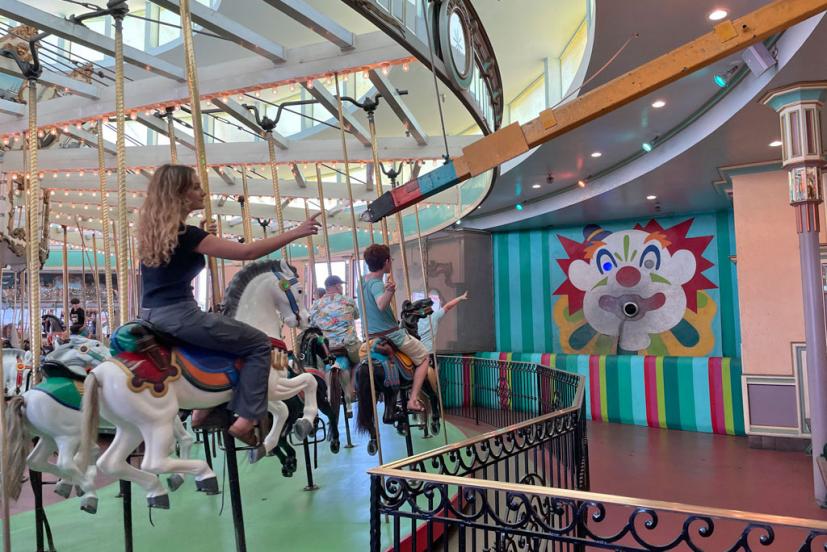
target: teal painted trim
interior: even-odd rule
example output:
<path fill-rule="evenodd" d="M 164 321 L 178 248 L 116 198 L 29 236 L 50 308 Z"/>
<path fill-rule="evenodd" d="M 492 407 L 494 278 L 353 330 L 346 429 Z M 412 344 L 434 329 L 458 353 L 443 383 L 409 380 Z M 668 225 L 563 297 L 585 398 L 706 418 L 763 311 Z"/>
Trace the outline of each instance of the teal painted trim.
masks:
<path fill-rule="evenodd" d="M 740 358 L 732 358 L 730 362 L 730 371 L 732 395 L 733 428 L 735 435 L 745 435 L 744 404 L 741 381 L 742 381 L 742 366 Z"/>
<path fill-rule="evenodd" d="M 535 350 L 534 345 L 534 325 L 532 291 L 532 286 L 533 272 L 530 268 L 532 258 L 531 237 L 530 232 L 523 232 L 518 234 L 519 242 L 519 256 L 520 278 L 519 295 L 521 318 L 522 352 L 531 352 Z M 527 266 L 529 270 L 522 270 L 523 266 Z"/>
<path fill-rule="evenodd" d="M 506 255 L 509 278 L 505 282 L 507 290 L 506 308 L 511 311 L 509 331 L 512 346 L 508 351 L 523 352 L 525 348 L 522 331 L 522 318 L 521 313 L 523 304 L 521 300 L 521 277 L 522 267 L 520 261 L 519 232 L 506 235 L 507 250 Z"/>
<path fill-rule="evenodd" d="M 508 296 L 509 289 L 509 266 L 507 234 L 494 234 L 494 242 L 495 264 L 494 268 L 495 286 L 496 291 L 495 318 L 497 330 L 497 349 L 507 351 L 512 350 L 511 327 L 511 309 Z"/>
<path fill-rule="evenodd" d="M 545 326 L 544 328 L 542 349 L 553 350 L 554 342 L 554 323 L 552 313 L 551 263 L 549 242 L 550 234 L 548 231 L 542 231 L 541 236 L 541 266 L 542 288 L 542 300 L 543 318 Z"/>
<path fill-rule="evenodd" d="M 94 268 L 94 259 L 89 251 L 84 262 L 82 259 L 82 252 L 77 250 L 68 250 L 68 266 L 71 268 L 81 268 L 85 262 L 87 269 L 91 266 Z M 63 258 L 62 249 L 51 249 L 44 265 L 45 268 L 63 267 Z M 105 260 L 105 256 L 101 253 L 96 253 L 99 269 L 103 270 Z M 111 258 L 112 267 L 116 266 L 114 254 Z"/>
<path fill-rule="evenodd" d="M 823 101 L 827 88 L 802 88 L 775 95 L 764 103 L 776 111 L 778 111 L 791 104 L 808 101 Z"/>
<path fill-rule="evenodd" d="M 722 356 L 733 357 L 737 355 L 735 332 L 735 320 L 734 313 L 735 305 L 731 273 L 733 265 L 729 257 L 730 247 L 729 216 L 728 212 L 717 212 L 716 216 L 717 264 L 719 275 L 718 282 L 720 295 L 721 345 Z"/>

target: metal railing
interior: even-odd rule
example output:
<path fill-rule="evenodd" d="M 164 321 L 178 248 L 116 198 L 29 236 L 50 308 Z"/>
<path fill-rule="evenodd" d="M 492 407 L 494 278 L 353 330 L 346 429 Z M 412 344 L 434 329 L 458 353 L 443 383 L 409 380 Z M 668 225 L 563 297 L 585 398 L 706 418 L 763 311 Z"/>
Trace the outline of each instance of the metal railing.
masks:
<path fill-rule="evenodd" d="M 444 447 L 369 470 L 371 481 L 370 526 L 372 551 L 377 552 L 388 546 L 393 550 L 509 551 L 574 551 L 600 549 L 631 551 L 659 550 L 827 550 L 827 522 L 592 493 L 589 489 L 588 451 L 584 410 L 585 380 L 580 376 L 535 364 L 460 357 L 440 357 L 446 412 L 473 419 L 497 420 L 510 415 L 523 421 Z"/>

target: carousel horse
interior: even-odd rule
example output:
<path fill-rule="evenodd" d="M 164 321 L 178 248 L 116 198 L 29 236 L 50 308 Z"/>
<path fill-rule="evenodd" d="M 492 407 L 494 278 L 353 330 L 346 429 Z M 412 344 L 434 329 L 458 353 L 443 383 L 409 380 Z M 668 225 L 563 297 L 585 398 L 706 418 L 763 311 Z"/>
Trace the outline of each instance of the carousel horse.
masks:
<path fill-rule="evenodd" d="M 135 482 L 145 489 L 149 507 L 169 509 L 169 495 L 157 476 L 163 473 L 178 472 L 194 474 L 197 489 L 208 494 L 219 493 L 217 476 L 205 461 L 170 458 L 173 437 L 172 424 L 179 410 L 208 409 L 227 403 L 232 395 L 241 360 L 232 354 L 207 350 L 176 341 L 174 337 L 162 334 L 144 322 L 132 322 L 116 330 L 112 337 L 114 343 L 145 340 L 147 333 L 154 334 L 161 344 L 142 349 L 119 345 L 120 350 L 113 359 L 102 363 L 92 370 L 85 380 L 82 411 L 84 433 L 80 464 L 85 466 L 90 458 L 98 412 L 116 427 L 115 439 L 97 461 L 98 469 L 111 476 Z M 302 440 L 313 431 L 318 410 L 316 402 L 316 381 L 311 374 L 301 374 L 288 379 L 286 347 L 280 338 L 283 325 L 304 328 L 308 315 L 297 295 L 303 293 L 294 269 L 283 260 L 262 260 L 247 265 L 235 275 L 226 291 L 223 314 L 252 325 L 270 335 L 276 350 L 268 384 L 268 410 L 273 416 L 274 422 L 262 445 L 252 451 L 251 462 L 256 461 L 274 449 L 287 417 L 287 406 L 281 401 L 304 391 L 304 416 L 294 424 L 294 433 Z M 129 464 L 126 458 L 143 439 L 146 446 L 140 469 Z"/>
<path fill-rule="evenodd" d="M 398 431 L 403 434 L 409 430 L 405 396 L 411 387 L 415 366 L 409 357 L 397 349 L 390 340 L 384 338 L 370 339 L 370 352 L 374 374 L 374 383 L 377 394 L 377 401 L 382 400 L 385 405 L 383 420 L 385 424 L 395 425 Z M 358 431 L 369 434 L 368 452 L 371 456 L 377 453 L 377 447 L 370 384 L 370 370 L 367 358 L 368 346 L 365 342 L 360 351 L 361 361 L 357 370 L 357 393 L 359 404 L 356 425 Z M 418 338 L 417 321 L 431 315 L 433 302 L 429 297 L 414 302 L 404 301 L 401 310 L 401 326 L 409 335 Z M 434 434 L 440 433 L 441 419 L 437 394 L 437 374 L 431 365 L 422 389 L 427 409 L 431 414 L 430 429 Z"/>
<path fill-rule="evenodd" d="M 300 366 L 308 373 L 312 373 L 317 380 L 317 401 L 321 411 L 328 417 L 330 449 L 333 454 L 337 454 L 340 449 L 340 438 L 338 426 L 340 408 L 344 397 L 347 406 L 346 411 L 350 412 L 350 399 L 348 391 L 343 393 L 343 389 L 349 389 L 350 381 L 350 375 L 349 370 L 342 370 L 337 362 L 337 358 L 328 347 L 328 342 L 323 333 L 318 327 L 309 327 L 299 336 L 298 341 L 300 345 L 298 358 Z"/>
<path fill-rule="evenodd" d="M 78 496 L 82 496 L 81 510 L 96 514 L 98 499 L 93 485 L 97 469 L 92 465 L 82 472 L 76 462 L 76 455 L 80 446 L 81 428 L 81 385 L 88 372 L 102 361 L 111 358 L 109 349 L 98 341 L 73 335 L 67 342 L 57 346 L 54 351 L 45 356 L 41 369 L 45 377 L 44 381 L 10 402 L 7 421 L 10 438 L 10 449 L 17 462 L 11 462 L 9 480 L 19 487 L 25 463 L 33 470 L 52 474 L 59 478 L 54 490 L 62 497 L 68 498 L 74 486 Z M 176 420 L 175 435 L 182 457 L 188 457 L 194 441 L 185 429 L 181 420 Z M 39 438 L 37 444 L 25 460 L 21 457 L 27 441 L 35 436 Z M 176 474 L 167 481 L 171 489 L 176 490 L 183 482 L 183 475 Z M 48 461 L 54 452 L 59 453 L 55 464 Z"/>
<path fill-rule="evenodd" d="M 19 348 L 4 348 L 2 358 L 4 373 L 4 390 L 6 397 L 18 395 L 28 390 L 30 381 L 31 369 L 31 354 Z"/>

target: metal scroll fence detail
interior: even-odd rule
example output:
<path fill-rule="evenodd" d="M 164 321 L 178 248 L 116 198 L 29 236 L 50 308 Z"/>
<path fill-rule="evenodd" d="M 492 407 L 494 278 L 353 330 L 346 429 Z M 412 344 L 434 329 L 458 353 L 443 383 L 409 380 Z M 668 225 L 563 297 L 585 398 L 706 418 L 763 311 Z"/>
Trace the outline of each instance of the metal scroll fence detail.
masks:
<path fill-rule="evenodd" d="M 630 498 L 589 492 L 589 463 L 584 400 L 585 380 L 580 376 L 536 364 L 464 357 L 439 357 L 446 413 L 500 428 L 469 439 L 369 470 L 371 481 L 370 526 L 372 552 L 381 551 L 384 531 L 391 550 L 428 550 L 490 552 L 612 550 L 634 551 L 701 550 L 749 551 L 754 550 L 827 550 L 827 522 Z"/>

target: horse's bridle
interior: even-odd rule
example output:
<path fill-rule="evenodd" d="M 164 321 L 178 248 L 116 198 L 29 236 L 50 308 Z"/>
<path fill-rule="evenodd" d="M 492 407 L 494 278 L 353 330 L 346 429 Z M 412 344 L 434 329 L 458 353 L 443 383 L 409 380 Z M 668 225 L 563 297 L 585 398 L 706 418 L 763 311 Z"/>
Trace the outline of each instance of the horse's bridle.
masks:
<path fill-rule="evenodd" d="M 298 284 L 298 277 L 294 274 L 290 279 L 279 269 L 273 266 L 272 271 L 277 279 L 279 287 L 285 294 L 290 305 L 291 310 L 296 317 L 297 320 L 300 324 L 300 308 L 297 299 L 291 290 L 292 286 Z"/>

